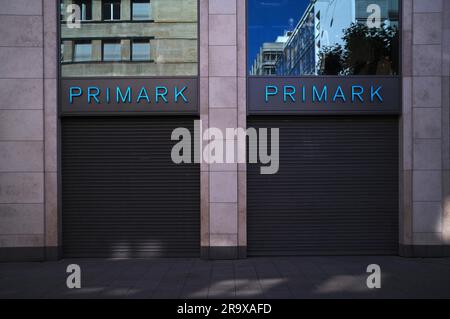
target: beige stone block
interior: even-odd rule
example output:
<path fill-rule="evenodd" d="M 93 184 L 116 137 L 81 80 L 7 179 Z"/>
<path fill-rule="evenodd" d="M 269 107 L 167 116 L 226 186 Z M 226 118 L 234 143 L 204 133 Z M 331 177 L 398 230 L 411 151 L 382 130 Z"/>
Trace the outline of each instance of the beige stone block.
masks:
<path fill-rule="evenodd" d="M 230 108 L 214 108 L 216 109 L 211 109 L 209 115 L 210 127 L 217 128 L 221 130 L 225 140 L 226 128 L 234 129 L 233 130 L 237 128 L 237 110 Z"/>
<path fill-rule="evenodd" d="M 43 105 L 43 83 L 42 79 L 0 79 L 0 109 L 42 109 Z"/>
<path fill-rule="evenodd" d="M 442 44 L 442 17 L 440 13 L 415 13 L 413 22 L 414 33 L 413 44 Z"/>
<path fill-rule="evenodd" d="M 448 1 L 443 1 L 443 23 L 444 29 L 450 29 L 450 2 Z M 448 34 L 449 33 L 444 33 L 444 35 Z"/>
<path fill-rule="evenodd" d="M 442 227 L 443 239 L 446 245 L 450 244 L 450 172 L 449 170 L 445 170 L 444 172 L 443 170 L 443 206 Z"/>
<path fill-rule="evenodd" d="M 16 142 L 0 142 L 0 172 L 43 172 L 43 153 L 44 149 L 42 141 L 18 141 Z"/>
<path fill-rule="evenodd" d="M 440 233 L 442 230 L 442 211 L 441 202 L 416 202 L 413 206 L 413 220 L 414 222 L 413 229 L 415 233 Z"/>
<path fill-rule="evenodd" d="M 58 177 L 57 173 L 45 173 L 45 233 L 45 240 L 46 246 L 58 246 L 58 198 L 60 198 L 58 192 Z"/>
<path fill-rule="evenodd" d="M 402 15 L 402 27 L 404 31 L 411 31 L 412 29 L 413 6 L 413 0 L 403 0 L 402 3 L 402 11 L 401 9 Z"/>
<path fill-rule="evenodd" d="M 209 55 L 209 73 L 211 77 L 222 77 L 226 76 L 229 77 L 233 77 L 237 75 L 237 66 L 236 57 L 237 53 L 236 50 L 236 46 L 210 46 Z"/>
<path fill-rule="evenodd" d="M 247 177 L 245 171 L 239 171 L 238 174 L 238 238 L 239 246 L 247 246 Z"/>
<path fill-rule="evenodd" d="M 442 71 L 442 45 L 413 45 L 413 74 L 417 76 L 440 76 Z"/>
<path fill-rule="evenodd" d="M 8 204 L 43 203 L 44 195 L 44 186 L 43 173 L 0 173 L 0 203 Z"/>
<path fill-rule="evenodd" d="M 210 108 L 237 108 L 237 81 L 235 77 L 211 77 L 209 84 L 209 104 Z"/>
<path fill-rule="evenodd" d="M 443 59 L 442 76 L 446 77 L 450 77 L 450 40 L 448 35 L 450 34 L 450 27 L 443 30 L 443 50 L 442 55 L 443 53 Z M 449 20 L 450 22 L 450 17 Z"/>
<path fill-rule="evenodd" d="M 432 245 L 430 246 L 437 245 L 441 245 L 442 243 L 442 233 L 414 233 L 413 238 L 413 245 Z"/>
<path fill-rule="evenodd" d="M 412 244 L 412 230 L 413 216 L 412 218 L 413 211 L 412 202 L 413 204 L 412 191 L 412 173 L 409 169 L 402 172 L 401 189 L 401 194 L 400 205 L 401 209 L 400 216 L 400 242 L 406 245 Z"/>
<path fill-rule="evenodd" d="M 208 0 L 200 0 L 200 32 L 199 36 L 200 40 L 199 46 L 200 44 L 200 77 L 207 77 L 209 70 L 209 21 L 208 4 Z"/>
<path fill-rule="evenodd" d="M 43 47 L 42 24 L 42 16 L 18 16 L 14 15 L 8 16 L 1 16 L 0 23 L 0 46 L 23 47 Z"/>
<path fill-rule="evenodd" d="M 442 145 L 442 141 L 439 139 L 419 139 L 414 141 L 414 169 L 433 170 L 438 170 L 442 169 L 442 151 L 441 149 Z"/>
<path fill-rule="evenodd" d="M 237 98 L 238 102 L 238 107 L 239 111 L 246 111 L 247 101 L 247 88 L 246 86 L 247 82 L 246 77 L 238 77 L 238 94 Z"/>
<path fill-rule="evenodd" d="M 0 7 L 0 15 L 42 15 L 42 1 L 18 0 L 8 1 L 10 0 L 2 0 Z"/>
<path fill-rule="evenodd" d="M 0 78 L 41 78 L 43 75 L 43 52 L 42 48 L 34 47 L 0 47 L 0 59 L 3 63 L 0 63 Z"/>
<path fill-rule="evenodd" d="M 208 247 L 210 242 L 210 214 L 209 191 L 209 172 L 203 172 L 202 170 L 201 175 L 201 199 L 200 197 L 201 203 L 201 247 Z"/>
<path fill-rule="evenodd" d="M 417 77 L 413 79 L 413 107 L 442 107 L 442 77 Z"/>
<path fill-rule="evenodd" d="M 413 171 L 413 201 L 441 201 L 442 197 L 442 175 L 440 170 L 423 170 L 419 171 Z"/>
<path fill-rule="evenodd" d="M 247 60 L 246 54 L 247 40 L 246 38 L 247 34 L 246 27 L 247 29 L 246 12 L 246 1 L 237 1 L 237 33 L 238 67 L 238 76 L 243 77 L 247 76 L 246 63 L 246 58 Z"/>
<path fill-rule="evenodd" d="M 237 26 L 236 21 L 236 15 L 210 15 L 209 22 L 209 45 L 216 45 L 220 46 L 223 45 L 236 46 L 237 42 L 237 38 L 236 29 Z"/>
<path fill-rule="evenodd" d="M 447 1 L 445 0 L 426 0 L 428 1 L 420 0 L 414 0 L 414 12 L 417 13 L 441 12 L 443 7 L 443 1 Z"/>
<path fill-rule="evenodd" d="M 403 31 L 402 36 L 403 34 L 402 43 L 403 43 L 401 55 L 402 70 L 402 75 L 410 77 L 413 73 L 413 60 L 412 31 Z"/>
<path fill-rule="evenodd" d="M 208 116 L 209 114 L 209 79 L 206 77 L 200 77 L 199 83 L 200 85 L 200 114 L 203 115 Z"/>
<path fill-rule="evenodd" d="M 238 216 L 237 207 L 237 203 L 210 203 L 210 229 L 212 234 L 222 234 L 237 233 L 237 214 Z"/>
<path fill-rule="evenodd" d="M 6 141 L 33 140 L 43 140 L 43 115 L 41 110 L 0 110 L 0 140 Z"/>
<path fill-rule="evenodd" d="M 19 234 L 21 235 L 0 235 L 0 247 L 5 247 L 3 248 L 12 247 L 44 247 L 44 235 L 42 234 L 37 234 L 25 235 Z"/>
<path fill-rule="evenodd" d="M 221 203 L 237 203 L 237 172 L 210 172 L 210 202 Z"/>
<path fill-rule="evenodd" d="M 402 154 L 402 163 L 403 169 L 412 169 L 413 163 L 412 164 L 413 152 L 413 123 L 412 100 L 412 78 L 403 78 L 403 112 L 401 120 L 401 132 Z"/>
<path fill-rule="evenodd" d="M 440 139 L 442 136 L 442 112 L 441 108 L 416 108 L 414 111 L 414 138 L 419 139 Z"/>
<path fill-rule="evenodd" d="M 44 204 L 0 204 L 0 235 L 29 234 L 42 234 L 44 231 Z"/>
<path fill-rule="evenodd" d="M 237 234 L 211 234 L 211 238 L 210 245 L 212 247 L 224 247 L 237 246 Z"/>
<path fill-rule="evenodd" d="M 209 0 L 209 13 L 212 14 L 236 14 L 236 1 L 242 1 L 240 0 Z"/>
<path fill-rule="evenodd" d="M 58 42 L 58 34 L 57 11 L 57 7 L 54 0 L 43 0 L 44 24 L 44 78 L 57 78 L 58 68 L 56 61 L 58 61 L 58 53 L 60 49 L 60 46 Z"/>
<path fill-rule="evenodd" d="M 442 111 L 442 136 L 443 146 L 442 150 L 443 154 L 443 169 L 450 170 L 450 121 L 449 123 L 450 115 L 450 77 L 443 77 L 443 101 L 442 106 L 443 104 Z"/>
<path fill-rule="evenodd" d="M 57 94 L 56 96 L 57 81 L 53 79 L 45 79 L 45 119 L 44 117 L 45 125 L 45 130 L 44 134 L 45 144 L 45 170 L 51 172 L 57 171 L 58 137 L 58 126 L 57 103 Z"/>

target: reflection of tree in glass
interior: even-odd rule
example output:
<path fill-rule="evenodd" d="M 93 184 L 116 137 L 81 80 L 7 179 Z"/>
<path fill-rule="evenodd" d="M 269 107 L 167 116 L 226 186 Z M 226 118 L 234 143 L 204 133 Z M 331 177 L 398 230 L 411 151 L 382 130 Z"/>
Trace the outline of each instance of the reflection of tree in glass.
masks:
<path fill-rule="evenodd" d="M 397 27 L 384 26 L 381 28 L 368 28 L 365 24 L 353 23 L 350 27 L 344 30 L 344 45 L 337 44 L 323 48 L 319 54 L 319 74 L 324 75 L 397 75 L 399 62 L 398 59 L 398 51 L 399 35 Z"/>

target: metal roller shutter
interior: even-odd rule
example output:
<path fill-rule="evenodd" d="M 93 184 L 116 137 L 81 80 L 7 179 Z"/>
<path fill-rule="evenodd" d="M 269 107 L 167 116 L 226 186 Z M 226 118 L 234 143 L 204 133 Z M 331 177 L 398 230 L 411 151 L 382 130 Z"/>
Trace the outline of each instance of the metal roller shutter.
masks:
<path fill-rule="evenodd" d="M 397 254 L 398 246 L 398 198 L 399 162 L 398 119 L 393 117 L 259 117 L 249 118 L 248 127 L 263 128 L 280 127 L 280 168 L 277 175 L 260 175 L 259 165 L 248 165 L 248 256 L 271 255 L 326 255 L 363 254 Z"/>
<path fill-rule="evenodd" d="M 63 118 L 62 123 L 62 230 L 63 252 L 65 257 L 164 257 L 199 256 L 200 236 L 200 170 L 198 164 L 174 165 L 171 159 L 171 148 L 175 142 L 170 141 L 172 130 L 177 127 L 185 127 L 193 131 L 194 118 L 178 117 L 98 117 L 84 118 Z"/>

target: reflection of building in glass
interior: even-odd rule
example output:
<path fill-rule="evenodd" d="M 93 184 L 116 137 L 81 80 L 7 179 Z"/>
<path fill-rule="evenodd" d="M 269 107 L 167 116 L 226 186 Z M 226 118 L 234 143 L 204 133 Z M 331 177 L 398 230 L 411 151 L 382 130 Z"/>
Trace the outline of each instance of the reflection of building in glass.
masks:
<path fill-rule="evenodd" d="M 284 46 L 283 53 L 276 66 L 276 72 L 280 75 L 309 75 L 318 74 L 321 66 L 319 64 L 321 50 L 327 47 L 337 45 L 343 45 L 343 38 L 345 30 L 349 28 L 353 23 L 365 24 L 373 13 L 373 3 L 380 9 L 380 19 L 369 20 L 382 25 L 398 27 L 399 16 L 398 15 L 398 0 L 323 0 L 312 0 L 304 14 Z"/>
<path fill-rule="evenodd" d="M 63 76 L 129 76 L 133 75 L 150 76 L 182 76 L 197 75 L 197 0 L 62 0 L 61 7 L 62 18 L 61 27 L 61 71 Z M 65 12 L 71 4 L 77 5 L 80 10 L 81 23 L 78 29 L 76 25 L 70 24 L 70 13 Z"/>
<path fill-rule="evenodd" d="M 250 71 L 250 75 L 276 75 L 276 63 L 279 59 L 283 52 L 284 44 L 288 38 L 289 33 L 283 36 L 279 36 L 275 42 L 267 42 L 262 44 L 260 51 L 257 55 L 255 60 L 252 66 Z"/>
<path fill-rule="evenodd" d="M 295 28 L 286 42 L 283 51 L 283 53 L 277 63 L 276 70 L 277 74 L 282 75 L 303 75 L 314 74 L 316 62 L 315 59 L 316 53 L 314 41 L 315 37 L 314 32 L 315 21 L 314 16 L 314 7 L 311 3 L 306 10 L 303 16 Z"/>

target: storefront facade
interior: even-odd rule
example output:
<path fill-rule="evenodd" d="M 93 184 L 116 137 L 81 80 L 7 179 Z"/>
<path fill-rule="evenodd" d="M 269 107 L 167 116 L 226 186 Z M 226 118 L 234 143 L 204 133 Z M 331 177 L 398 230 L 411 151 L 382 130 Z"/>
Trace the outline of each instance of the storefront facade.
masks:
<path fill-rule="evenodd" d="M 70 257 L 162 257 L 243 258 L 247 256 L 388 254 L 409 257 L 449 256 L 450 252 L 450 46 L 450 4 L 446 1 L 400 0 L 400 54 L 398 74 L 386 77 L 332 76 L 300 77 L 294 73 L 289 77 L 253 77 L 248 75 L 248 30 L 246 0 L 183 0 L 183 6 L 152 1 L 152 16 L 147 19 L 154 27 L 156 34 L 147 34 L 139 13 L 142 3 L 138 1 L 109 2 L 109 15 L 122 17 L 113 23 L 89 23 L 79 30 L 58 26 L 59 2 L 52 0 L 1 3 L 0 54 L 5 62 L 0 67 L 0 157 L 0 260 L 48 260 Z M 280 128 L 280 169 L 276 175 L 260 175 L 260 164 L 199 164 L 177 165 L 171 161 L 172 131 L 179 126 L 195 132 L 194 120 L 201 120 L 202 128 Z M 81 12 L 95 20 L 106 13 L 101 1 L 94 1 L 92 9 Z M 129 32 L 116 34 L 119 23 L 125 23 Z M 135 101 L 155 101 L 159 98 L 161 103 L 148 105 Z M 327 101 L 322 94 L 325 86 L 331 94 Z M 115 58 L 128 60 L 118 67 Z M 86 54 L 95 59 L 86 63 Z M 303 90 L 312 96 L 302 96 Z"/>

